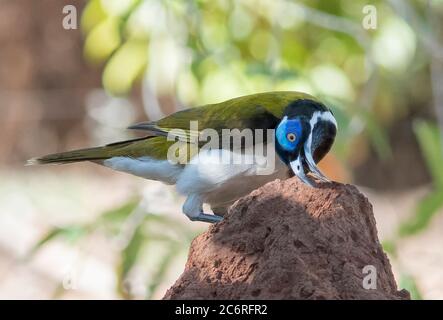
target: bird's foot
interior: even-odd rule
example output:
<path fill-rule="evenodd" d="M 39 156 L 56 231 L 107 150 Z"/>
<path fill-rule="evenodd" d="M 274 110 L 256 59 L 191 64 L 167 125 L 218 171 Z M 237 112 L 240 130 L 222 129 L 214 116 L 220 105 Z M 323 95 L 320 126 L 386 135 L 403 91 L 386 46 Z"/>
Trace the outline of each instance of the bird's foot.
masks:
<path fill-rule="evenodd" d="M 190 220 L 193 221 L 197 221 L 209 223 L 215 223 L 220 222 L 223 218 L 223 217 L 216 215 L 212 214 L 200 213 L 200 214 L 194 217 L 190 217 Z"/>

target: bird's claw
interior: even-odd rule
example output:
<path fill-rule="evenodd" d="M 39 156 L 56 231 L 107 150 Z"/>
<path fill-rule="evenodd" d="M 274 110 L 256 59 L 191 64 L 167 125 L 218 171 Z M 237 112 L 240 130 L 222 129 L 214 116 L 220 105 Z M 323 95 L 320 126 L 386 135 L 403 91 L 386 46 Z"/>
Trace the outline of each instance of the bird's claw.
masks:
<path fill-rule="evenodd" d="M 219 222 L 223 220 L 223 217 L 216 215 L 212 214 L 200 213 L 200 214 L 194 217 L 190 217 L 190 220 L 193 221 L 197 221 L 209 223 L 215 223 Z"/>

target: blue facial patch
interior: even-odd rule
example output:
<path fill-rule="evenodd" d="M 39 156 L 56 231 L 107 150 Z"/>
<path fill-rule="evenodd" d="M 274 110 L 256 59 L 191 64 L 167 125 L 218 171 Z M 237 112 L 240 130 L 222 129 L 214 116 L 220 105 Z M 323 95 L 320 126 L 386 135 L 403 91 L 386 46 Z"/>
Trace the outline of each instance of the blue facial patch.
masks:
<path fill-rule="evenodd" d="M 295 150 L 300 140 L 302 133 L 302 125 L 299 119 L 293 119 L 289 120 L 285 116 L 278 126 L 276 132 L 276 138 L 281 147 L 286 151 L 291 152 Z M 295 134 L 295 140 L 291 141 L 290 137 L 294 137 Z"/>

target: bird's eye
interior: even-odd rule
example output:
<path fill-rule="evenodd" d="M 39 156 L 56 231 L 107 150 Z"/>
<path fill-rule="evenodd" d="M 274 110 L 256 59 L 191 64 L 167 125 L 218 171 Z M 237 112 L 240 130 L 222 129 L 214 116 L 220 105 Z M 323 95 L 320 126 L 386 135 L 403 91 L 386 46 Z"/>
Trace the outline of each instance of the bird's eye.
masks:
<path fill-rule="evenodd" d="M 295 142 L 296 139 L 296 135 L 293 133 L 288 133 L 287 136 L 288 141 L 291 142 Z"/>

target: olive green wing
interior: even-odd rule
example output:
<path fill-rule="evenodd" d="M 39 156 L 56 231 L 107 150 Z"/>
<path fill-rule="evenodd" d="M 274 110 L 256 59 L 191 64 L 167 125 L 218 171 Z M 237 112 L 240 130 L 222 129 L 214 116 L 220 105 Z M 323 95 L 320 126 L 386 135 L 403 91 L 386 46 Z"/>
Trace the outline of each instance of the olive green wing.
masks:
<path fill-rule="evenodd" d="M 163 136 L 149 136 L 140 138 L 124 141 L 114 143 L 103 146 L 76 150 L 53 154 L 31 159 L 26 162 L 30 165 L 35 164 L 47 164 L 68 163 L 84 161 L 91 161 L 100 163 L 104 160 L 114 157 L 131 157 L 133 158 L 148 157 L 160 160 L 166 160 L 167 158 L 169 148 L 174 144 L 174 141 L 169 141 Z M 192 157 L 193 153 L 191 152 L 185 153 L 184 150 L 188 144 L 184 143 L 174 150 L 182 156 Z"/>
<path fill-rule="evenodd" d="M 291 102 L 301 99 L 316 99 L 311 96 L 303 93 L 295 92 L 268 92 L 240 97 L 216 104 L 210 104 L 177 112 L 158 121 L 140 123 L 128 128 L 150 131 L 154 135 L 178 137 L 181 141 L 194 142 L 203 129 L 214 129 L 220 134 L 223 129 L 274 129 L 282 117 L 285 109 Z"/>

